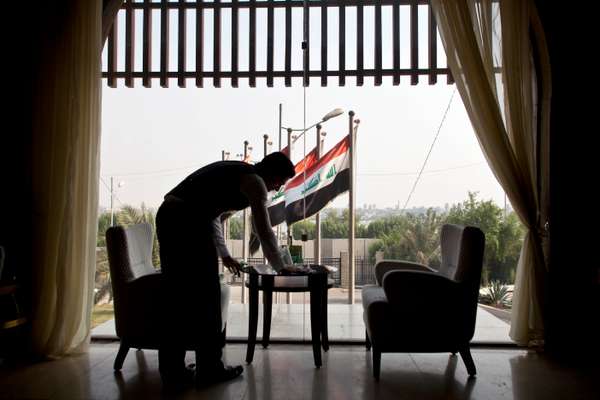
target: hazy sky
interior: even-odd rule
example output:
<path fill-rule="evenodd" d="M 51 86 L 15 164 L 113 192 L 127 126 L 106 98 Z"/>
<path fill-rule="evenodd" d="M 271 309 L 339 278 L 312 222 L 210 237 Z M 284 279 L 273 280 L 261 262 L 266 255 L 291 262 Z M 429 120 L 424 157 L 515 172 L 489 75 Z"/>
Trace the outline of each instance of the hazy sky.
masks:
<path fill-rule="evenodd" d="M 259 80 L 256 88 L 252 89 L 242 80 L 238 89 L 231 89 L 225 81 L 222 88 L 177 88 L 174 82 L 171 88 L 103 88 L 102 137 L 100 205 L 108 207 L 110 177 L 114 175 L 116 206 L 125 203 L 137 205 L 143 202 L 152 207 L 158 206 L 164 194 L 196 168 L 221 158 L 221 150 L 230 151 L 233 157 L 243 151 L 243 141 L 248 140 L 253 148 L 253 161 L 262 158 L 264 133 L 274 138 L 274 148 L 278 145 L 278 104 L 283 103 L 283 126 L 303 127 L 303 90 L 300 82 L 294 82 L 295 87 L 285 88 L 281 82 L 271 89 Z M 395 87 L 385 80 L 383 86 L 374 88 L 372 80 L 366 79 L 364 87 L 355 87 L 351 79 L 346 87 L 320 87 L 315 79 L 306 91 L 307 103 L 307 126 L 317 121 L 330 110 L 337 107 L 354 111 L 361 122 L 357 137 L 357 205 L 375 204 L 379 207 L 403 206 L 435 136 L 455 86 L 442 83 L 432 86 L 425 84 L 413 86 L 405 82 Z M 485 161 L 460 98 L 456 93 L 427 165 L 408 206 L 442 206 L 463 201 L 469 191 L 478 191 L 482 199 L 492 199 L 499 205 L 503 206 L 504 194 Z M 347 135 L 348 117 L 345 113 L 323 125 L 326 132 L 325 151 Z M 298 140 L 293 156 L 295 162 L 302 157 L 304 141 Z M 312 130 L 307 136 L 306 148 L 309 152 L 316 142 L 315 134 Z M 339 198 L 333 205 L 340 206 L 347 204 L 346 198 Z"/>
<path fill-rule="evenodd" d="M 262 158 L 263 134 L 274 137 L 274 148 L 278 148 L 278 104 L 283 103 L 283 126 L 303 127 L 303 91 L 301 80 L 293 80 L 293 88 L 284 88 L 282 80 L 275 80 L 275 88 L 266 88 L 265 80 L 257 79 L 257 88 L 249 88 L 246 79 L 240 79 L 239 88 L 233 89 L 225 78 L 220 89 L 212 87 L 212 81 L 207 79 L 203 89 L 195 88 L 193 80 L 188 81 L 188 88 L 180 89 L 173 79 L 168 89 L 160 88 L 157 79 L 150 89 L 141 87 L 141 82 L 136 79 L 136 88 L 125 88 L 121 81 L 116 89 L 103 86 L 102 139 L 100 205 L 107 207 L 110 203 L 110 177 L 114 176 L 117 206 L 126 203 L 138 206 L 143 202 L 152 207 L 158 206 L 164 194 L 199 166 L 221 159 L 221 150 L 229 151 L 233 157 L 243 151 L 243 141 L 248 140 L 254 148 L 254 161 Z M 373 87 L 373 78 L 365 78 L 365 87 L 356 87 L 354 78 L 347 78 L 346 87 L 337 87 L 337 79 L 330 78 L 329 87 L 321 88 L 319 79 L 313 79 L 307 91 L 306 121 L 308 126 L 336 107 L 353 110 L 361 121 L 357 143 L 357 205 L 375 204 L 379 207 L 403 206 L 435 136 L 453 91 L 441 76 L 437 85 L 429 86 L 424 76 L 419 85 L 413 86 L 404 77 L 400 86 L 393 87 L 390 79 L 385 79 L 382 87 Z M 428 163 L 408 206 L 442 206 L 463 201 L 469 191 L 478 191 L 482 199 L 492 199 L 503 207 L 504 195 L 484 159 L 458 93 L 454 98 Z M 346 7 L 346 68 L 356 68 L 356 7 Z M 392 68 L 392 52 L 391 7 L 382 7 L 382 40 L 383 68 Z M 410 62 L 409 7 L 400 7 L 400 67 L 407 68 Z M 320 66 L 320 8 L 311 9 L 310 62 L 313 71 Z M 338 12 L 329 12 L 328 17 L 328 66 L 334 70 L 338 68 Z M 301 69 L 302 12 L 295 8 L 292 18 L 292 70 Z M 374 7 L 365 7 L 364 50 L 365 68 L 373 68 L 374 36 L 373 27 Z M 284 10 L 276 8 L 274 38 L 275 70 L 283 70 L 284 32 Z M 257 10 L 257 71 L 266 69 L 266 10 Z M 348 118 L 346 114 L 326 123 L 325 152 L 348 133 Z M 240 10 L 239 69 L 248 70 L 248 10 Z M 230 69 L 231 11 L 225 9 L 222 14 L 222 69 Z M 212 10 L 205 12 L 204 70 L 212 71 Z M 195 69 L 194 13 L 187 13 L 187 70 Z M 153 10 L 152 69 L 157 70 L 160 52 L 160 13 Z M 142 13 L 136 14 L 135 72 L 141 69 Z M 171 34 L 170 53 L 170 70 L 176 70 L 177 52 L 176 34 Z M 123 39 L 118 46 L 118 70 L 123 69 L 125 49 Z M 427 46 L 419 46 L 419 66 L 427 66 Z M 304 142 L 299 140 L 292 158 L 297 161 L 301 158 Z M 427 6 L 419 8 L 420 26 L 426 26 Z M 316 144 L 315 132 L 307 134 L 307 152 Z M 170 12 L 170 32 L 177 31 L 177 14 Z M 124 37 L 124 19 L 121 12 L 117 22 L 120 38 Z M 442 68 L 445 64 L 443 47 L 439 41 L 438 59 Z M 426 44 L 428 29 L 419 29 L 419 40 Z M 334 202 L 335 207 L 347 205 L 346 195 Z M 106 64 L 106 50 L 102 58 Z"/>

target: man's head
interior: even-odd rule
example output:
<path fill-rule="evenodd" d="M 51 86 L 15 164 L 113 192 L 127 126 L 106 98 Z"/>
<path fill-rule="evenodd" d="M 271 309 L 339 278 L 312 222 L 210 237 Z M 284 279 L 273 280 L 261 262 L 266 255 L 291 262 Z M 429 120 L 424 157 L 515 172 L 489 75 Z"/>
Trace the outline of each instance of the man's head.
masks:
<path fill-rule="evenodd" d="M 265 157 L 260 162 L 255 165 L 258 174 L 263 179 L 268 191 L 277 190 L 289 179 L 295 175 L 295 171 L 293 163 L 290 160 L 283 152 L 273 152 Z"/>

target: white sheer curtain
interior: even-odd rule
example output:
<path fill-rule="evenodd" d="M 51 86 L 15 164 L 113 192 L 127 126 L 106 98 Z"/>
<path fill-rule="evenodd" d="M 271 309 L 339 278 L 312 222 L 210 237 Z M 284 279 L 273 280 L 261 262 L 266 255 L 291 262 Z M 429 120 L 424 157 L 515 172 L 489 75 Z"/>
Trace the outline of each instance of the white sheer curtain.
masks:
<path fill-rule="evenodd" d="M 537 21 L 536 11 L 532 0 L 458 0 L 454 1 L 430 0 L 448 59 L 448 63 L 484 154 L 491 168 L 527 230 L 517 269 L 513 302 L 510 336 L 517 343 L 523 345 L 539 344 L 543 337 L 542 304 L 546 264 L 542 249 L 545 243 L 544 227 L 548 207 L 546 167 L 549 155 L 547 151 L 550 86 L 547 79 L 549 68 L 543 34 Z"/>
<path fill-rule="evenodd" d="M 71 0 L 48 18 L 48 25 L 45 29 L 34 102 L 32 184 L 34 209 L 33 278 L 33 306 L 32 341 L 35 352 L 41 355 L 56 357 L 85 350 L 89 341 L 90 317 L 93 300 L 98 197 L 101 92 L 100 88 L 102 0 Z"/>

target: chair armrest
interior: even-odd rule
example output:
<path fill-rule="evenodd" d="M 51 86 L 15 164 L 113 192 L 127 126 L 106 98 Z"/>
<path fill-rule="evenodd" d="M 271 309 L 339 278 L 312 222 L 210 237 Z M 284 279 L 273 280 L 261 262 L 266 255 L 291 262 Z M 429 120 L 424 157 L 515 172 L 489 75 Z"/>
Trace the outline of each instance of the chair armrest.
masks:
<path fill-rule="evenodd" d="M 386 273 L 383 278 L 383 289 L 390 304 L 395 305 L 400 305 L 406 307 L 418 307 L 419 310 L 429 310 L 426 312 L 459 312 L 462 307 L 465 303 L 465 289 L 463 285 L 444 276 L 434 272 L 424 271 L 400 270 L 393 270 Z"/>
<path fill-rule="evenodd" d="M 381 286 L 383 281 L 383 277 L 387 272 L 395 270 L 400 270 L 421 271 L 434 272 L 436 271 L 425 265 L 414 262 L 409 261 L 393 260 L 382 260 L 376 264 L 375 269 L 375 273 L 377 284 Z"/>

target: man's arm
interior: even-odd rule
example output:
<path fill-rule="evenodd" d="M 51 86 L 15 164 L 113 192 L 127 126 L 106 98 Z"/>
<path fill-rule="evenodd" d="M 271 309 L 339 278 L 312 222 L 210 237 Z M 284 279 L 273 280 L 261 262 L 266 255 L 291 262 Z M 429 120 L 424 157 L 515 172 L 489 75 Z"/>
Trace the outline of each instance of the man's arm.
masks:
<path fill-rule="evenodd" d="M 220 217 L 216 217 L 212 222 L 213 232 L 213 241 L 216 248 L 218 254 L 221 258 L 226 268 L 233 274 L 239 276 L 240 274 L 241 266 L 236 260 L 232 258 L 226 246 L 225 240 L 223 234 L 223 226 Z"/>
<path fill-rule="evenodd" d="M 267 191 L 263 181 L 257 174 L 249 174 L 242 177 L 241 186 L 241 191 L 249 200 L 252 213 L 254 226 L 261 243 L 263 250 L 265 256 L 273 268 L 279 271 L 284 268 L 284 263 L 278 247 L 276 238 L 271 227 L 269 215 L 266 207 L 267 199 Z"/>

